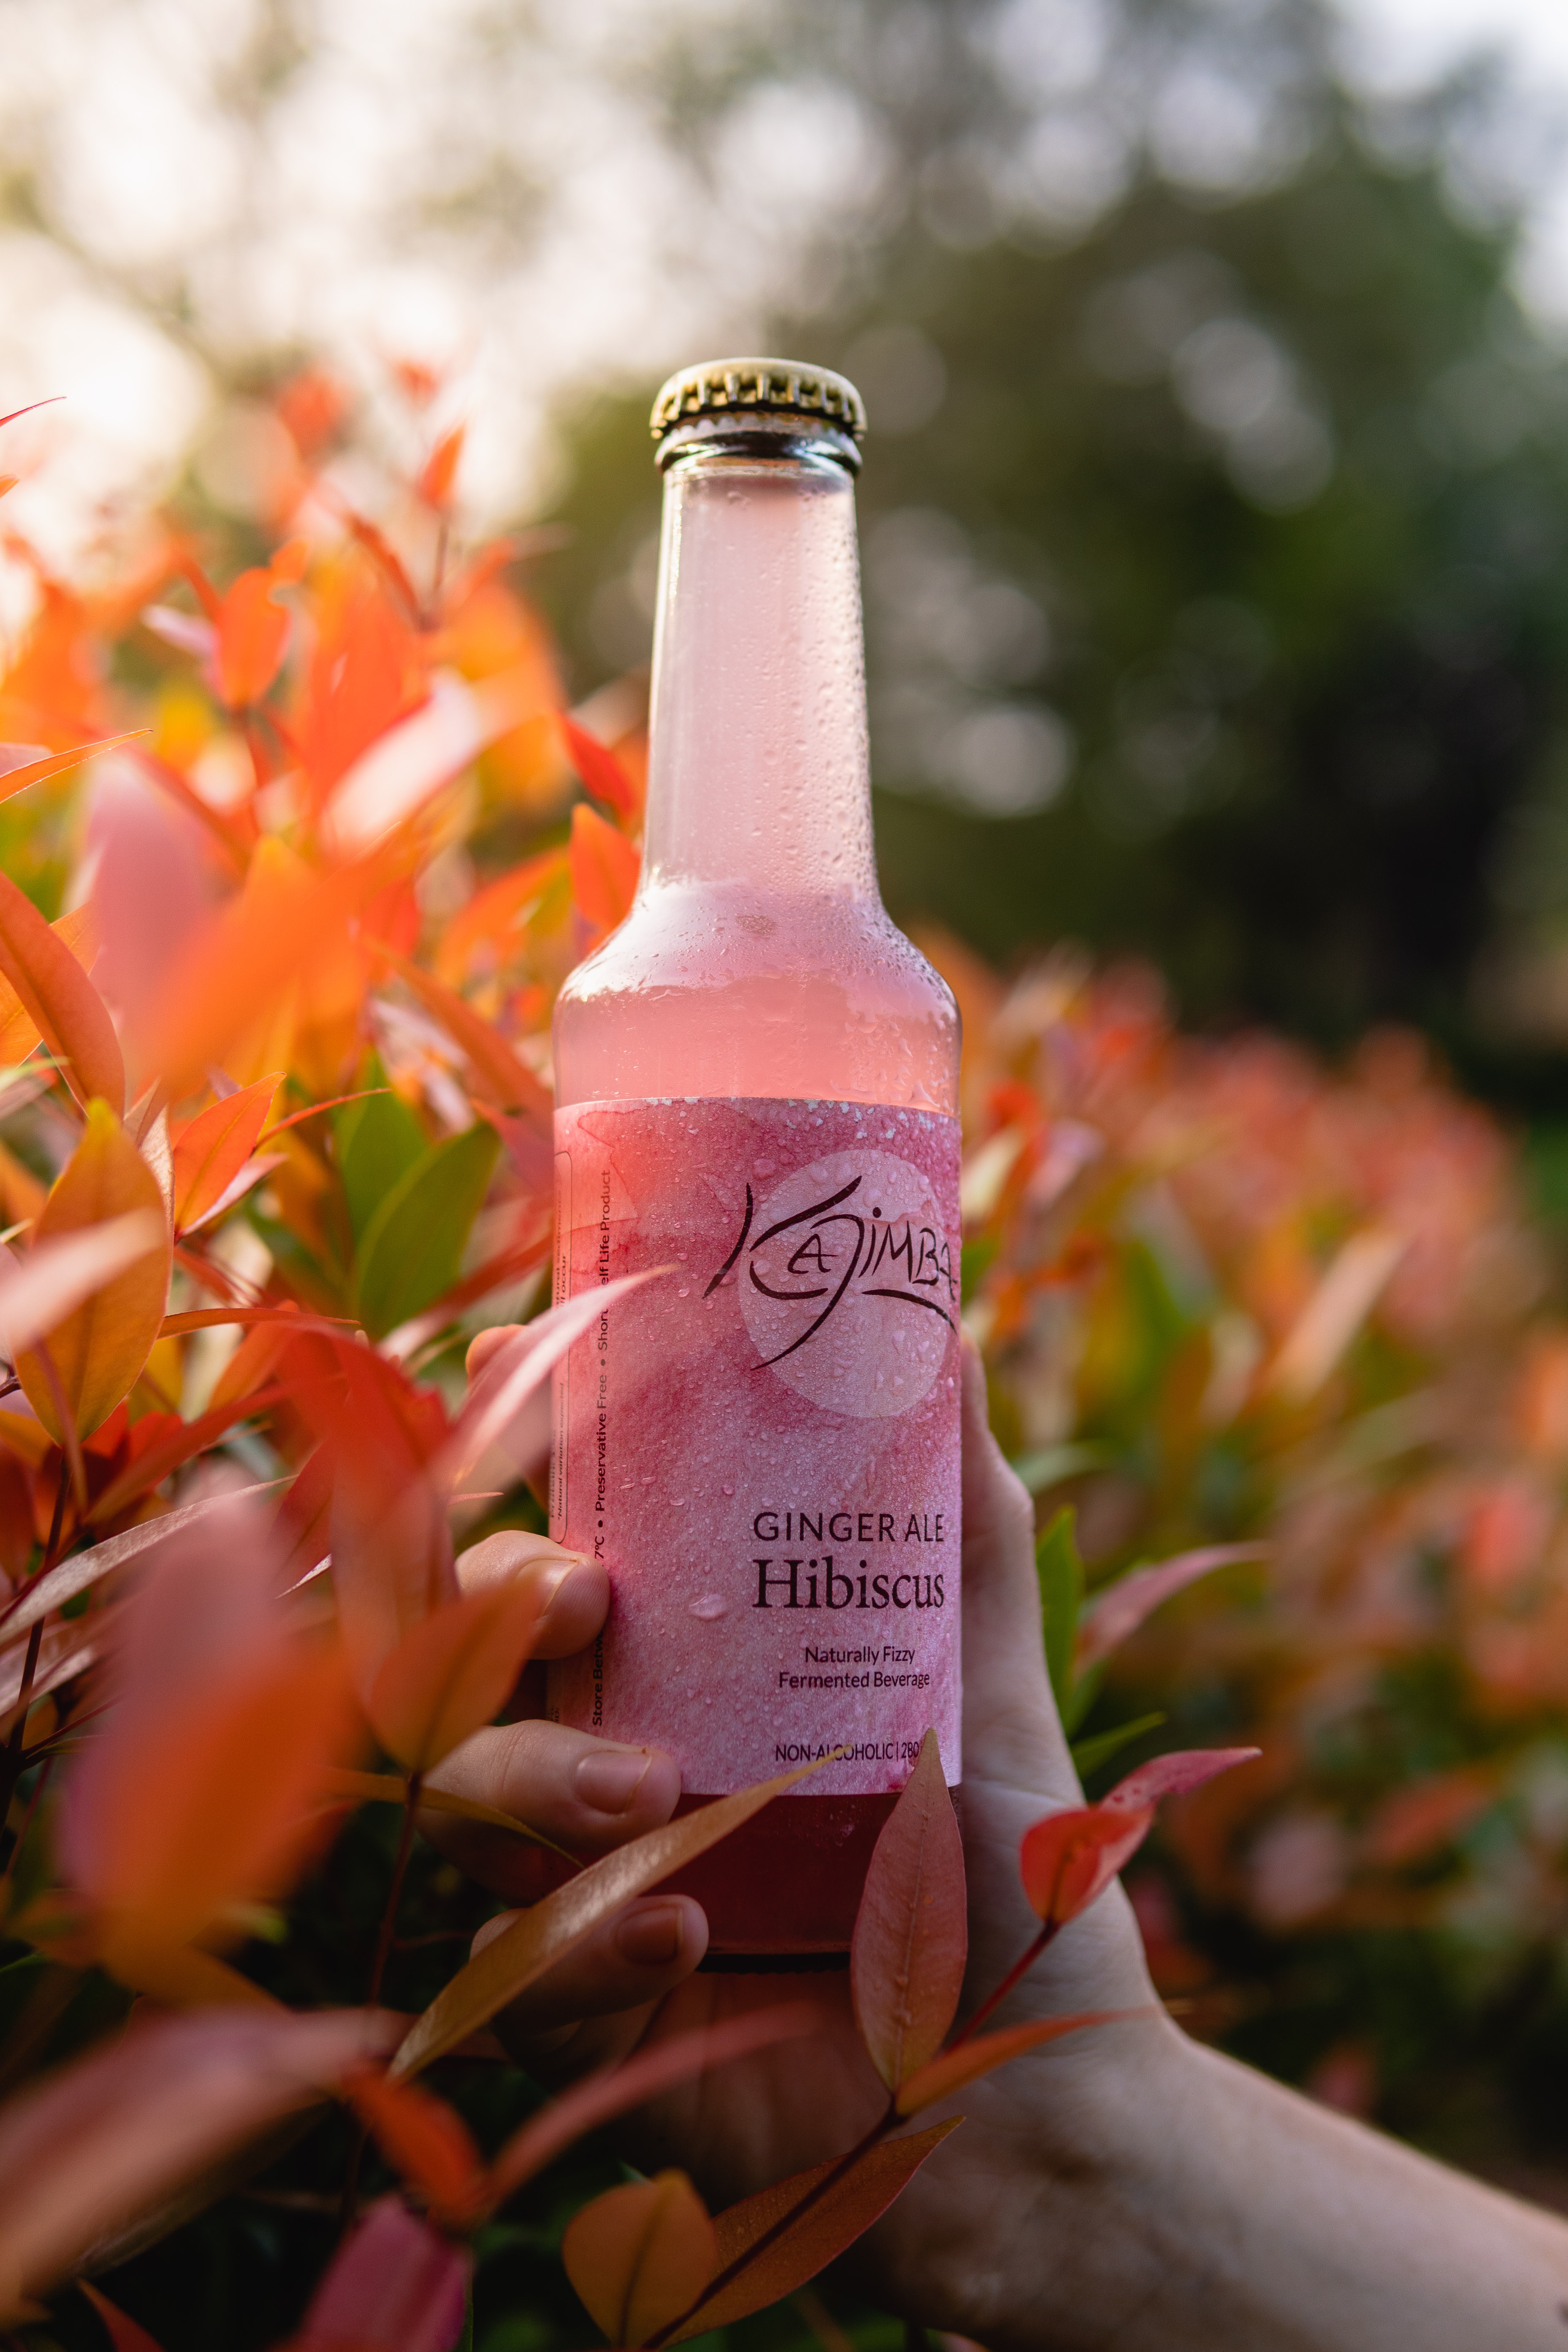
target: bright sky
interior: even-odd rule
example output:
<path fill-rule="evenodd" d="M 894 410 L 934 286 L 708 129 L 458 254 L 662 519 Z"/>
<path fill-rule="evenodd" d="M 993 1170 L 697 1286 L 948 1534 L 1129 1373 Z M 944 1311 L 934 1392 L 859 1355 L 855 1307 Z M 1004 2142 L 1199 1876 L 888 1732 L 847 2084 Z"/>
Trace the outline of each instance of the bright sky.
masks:
<path fill-rule="evenodd" d="M 1339 0 L 1350 29 L 1349 58 L 1359 76 L 1376 87 L 1398 89 L 1418 86 L 1483 45 L 1500 49 L 1521 86 L 1548 108 L 1561 107 L 1564 141 L 1560 162 L 1541 190 L 1521 276 L 1533 306 L 1558 323 L 1568 323 L 1568 0 Z"/>
<path fill-rule="evenodd" d="M 188 310 L 207 348 L 240 366 L 289 347 L 319 352 L 373 386 L 393 355 L 439 360 L 459 371 L 453 396 L 473 423 L 459 488 L 478 520 L 510 516 L 548 498 L 551 401 L 574 387 L 655 373 L 714 343 L 743 347 L 769 310 L 793 307 L 814 230 L 875 218 L 887 161 L 854 101 L 806 62 L 794 79 L 755 89 L 731 110 L 702 177 L 688 154 L 658 135 L 637 92 L 638 55 L 678 18 L 721 35 L 765 0 L 590 0 L 510 16 L 507 44 L 496 49 L 484 0 L 300 0 L 310 49 L 253 120 L 229 96 L 272 22 L 263 0 L 0 0 L 0 166 L 35 170 L 58 238 L 0 227 L 0 410 L 60 392 L 67 404 L 9 433 L 5 456 L 28 477 L 6 513 L 66 560 L 99 510 L 157 497 L 189 449 L 215 433 L 214 383 L 179 323 Z M 1539 118 L 1559 108 L 1565 138 L 1549 154 L 1529 142 L 1537 200 L 1521 284 L 1531 301 L 1568 334 L 1568 0 L 1340 0 L 1351 74 L 1371 89 L 1415 89 L 1479 44 L 1495 44 Z M 1016 68 L 1038 89 L 1047 140 L 1036 163 L 1095 208 L 1121 185 L 1103 108 L 1098 131 L 1082 111 L 1103 50 L 1095 30 L 1110 0 L 1004 0 L 1001 14 L 1030 26 Z M 1173 152 L 1251 135 L 1211 82 L 1172 89 L 1161 135 Z M 225 460 L 216 448 L 204 476 L 216 497 Z"/>

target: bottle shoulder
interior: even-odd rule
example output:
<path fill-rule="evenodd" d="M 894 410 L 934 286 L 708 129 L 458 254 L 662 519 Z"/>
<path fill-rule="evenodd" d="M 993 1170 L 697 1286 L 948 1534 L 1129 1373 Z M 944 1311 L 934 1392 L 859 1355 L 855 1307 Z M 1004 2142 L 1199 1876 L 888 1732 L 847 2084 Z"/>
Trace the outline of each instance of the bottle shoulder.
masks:
<path fill-rule="evenodd" d="M 957 1005 L 946 982 L 877 900 L 784 894 L 728 885 L 683 885 L 643 893 L 621 926 L 570 974 L 560 993 L 562 1008 L 671 990 L 724 991 L 737 983 L 833 984 L 848 995 L 957 1020 Z"/>

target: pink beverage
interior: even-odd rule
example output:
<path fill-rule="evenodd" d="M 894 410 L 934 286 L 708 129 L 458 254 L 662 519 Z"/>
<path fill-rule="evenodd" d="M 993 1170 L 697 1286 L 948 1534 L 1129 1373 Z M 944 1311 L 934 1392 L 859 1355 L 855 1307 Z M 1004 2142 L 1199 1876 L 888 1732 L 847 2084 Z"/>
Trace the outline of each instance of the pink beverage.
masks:
<path fill-rule="evenodd" d="M 672 377 L 653 410 L 665 497 L 644 875 L 628 919 L 568 981 L 555 1014 L 558 1299 L 642 1269 L 668 1268 L 610 1307 L 557 1374 L 551 1527 L 560 1540 L 605 1559 L 613 1579 L 612 1617 L 593 1655 L 552 1668 L 551 1713 L 604 1738 L 667 1747 L 682 1765 L 685 1810 L 805 1761 L 843 1751 L 676 1881 L 705 1903 L 715 1955 L 832 1955 L 847 1948 L 870 1850 L 929 1726 L 937 1727 L 949 1784 L 959 1780 L 958 1017 L 952 993 L 883 910 L 873 855 L 854 489 L 864 411 L 852 385 L 825 371 L 753 359 L 721 362 Z"/>

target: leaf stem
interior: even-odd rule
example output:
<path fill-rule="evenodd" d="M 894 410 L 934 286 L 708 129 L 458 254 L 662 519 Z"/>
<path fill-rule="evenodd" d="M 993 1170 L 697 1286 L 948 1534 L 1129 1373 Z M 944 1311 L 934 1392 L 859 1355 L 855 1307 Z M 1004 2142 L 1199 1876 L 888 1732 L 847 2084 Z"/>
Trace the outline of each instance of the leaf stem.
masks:
<path fill-rule="evenodd" d="M 26 1767 L 25 1738 L 29 1700 L 40 1655 L 44 1622 L 41 1617 L 31 1628 L 20 1684 L 16 1716 L 0 1762 L 0 1834 L 4 1829 L 17 1786 Z M 63 1460 L 49 1534 L 39 1574 L 47 1574 L 55 1564 L 63 1525 L 67 1486 L 66 1471 Z"/>
<path fill-rule="evenodd" d="M 837 2185 L 846 2173 L 900 2121 L 895 2099 L 890 2098 L 887 2108 L 868 2132 L 809 2189 L 771 2226 L 705 2285 L 691 2305 L 647 2340 L 647 2352 L 657 2352 L 698 2312 L 723 2290 Z"/>
<path fill-rule="evenodd" d="M 992 2015 L 1033 1965 L 1058 1932 L 1058 1922 L 1047 1921 L 1033 1942 L 1007 1974 L 985 1999 L 948 2046 L 950 2052 L 963 2045 Z"/>
<path fill-rule="evenodd" d="M 399 1842 L 375 1949 L 365 2006 L 373 2011 L 379 2002 L 385 1969 L 394 1945 L 396 1917 L 411 1851 L 423 1775 L 417 1771 L 411 1773 L 405 1786 Z M 352 2141 L 345 2167 L 340 2215 L 342 2231 L 345 2235 L 355 2221 L 360 2172 L 367 2139 L 366 2128 L 360 2124 Z"/>

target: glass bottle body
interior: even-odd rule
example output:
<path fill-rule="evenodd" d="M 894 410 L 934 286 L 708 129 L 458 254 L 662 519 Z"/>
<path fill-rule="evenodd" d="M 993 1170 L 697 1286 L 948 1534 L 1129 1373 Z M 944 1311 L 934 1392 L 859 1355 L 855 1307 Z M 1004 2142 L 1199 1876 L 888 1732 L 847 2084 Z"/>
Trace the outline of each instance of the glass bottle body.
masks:
<path fill-rule="evenodd" d="M 554 1046 L 558 1107 L 696 1099 L 870 1106 L 951 1119 L 957 1112 L 959 1028 L 952 993 L 881 908 L 872 847 L 852 477 L 833 459 L 726 451 L 721 443 L 677 458 L 667 478 L 644 876 L 627 919 L 569 979 L 556 1008 Z M 714 1954 L 796 1956 L 845 1949 L 871 1849 L 893 1796 L 797 1794 L 781 1800 L 676 1882 L 705 1903 Z"/>

